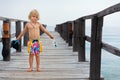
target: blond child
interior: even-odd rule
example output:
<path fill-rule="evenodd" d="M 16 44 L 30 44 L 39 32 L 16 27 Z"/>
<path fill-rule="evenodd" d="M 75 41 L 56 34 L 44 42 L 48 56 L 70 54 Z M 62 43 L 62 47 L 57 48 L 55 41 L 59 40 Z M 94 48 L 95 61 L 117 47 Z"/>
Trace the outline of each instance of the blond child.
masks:
<path fill-rule="evenodd" d="M 52 40 L 54 37 L 51 33 L 49 33 L 47 29 L 44 28 L 40 22 L 38 22 L 39 18 L 39 14 L 37 10 L 35 9 L 33 10 L 29 13 L 28 19 L 29 17 L 30 22 L 28 22 L 25 26 L 25 27 L 18 37 L 17 36 L 17 40 L 20 40 L 23 35 L 28 31 L 29 35 L 29 40 L 31 40 L 33 44 L 31 47 L 29 57 L 29 66 L 30 66 L 28 70 L 26 71 L 30 72 L 33 71 L 33 58 L 35 54 L 36 60 L 36 67 L 38 72 L 40 72 L 40 54 L 39 56 L 40 52 L 40 48 L 39 50 L 40 46 L 39 47 L 40 34 L 40 30 L 41 30 L 47 34 Z"/>

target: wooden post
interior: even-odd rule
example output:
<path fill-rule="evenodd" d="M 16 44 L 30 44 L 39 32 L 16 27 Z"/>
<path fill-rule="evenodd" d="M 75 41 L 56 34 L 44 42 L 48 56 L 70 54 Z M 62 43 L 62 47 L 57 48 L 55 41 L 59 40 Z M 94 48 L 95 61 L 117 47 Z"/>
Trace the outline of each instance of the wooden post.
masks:
<path fill-rule="evenodd" d="M 65 25 L 65 40 L 67 44 L 68 42 L 68 22 L 67 22 L 63 25 Z"/>
<path fill-rule="evenodd" d="M 64 25 L 65 29 L 64 27 L 65 31 L 65 33 L 64 31 L 65 37 L 64 35 L 66 43 L 68 43 L 68 22 L 64 23 Z"/>
<path fill-rule="evenodd" d="M 2 39 L 3 48 L 2 51 L 3 61 L 10 61 L 10 39 L 11 41 L 10 37 L 11 31 L 10 32 L 11 25 L 9 20 L 5 20 L 7 21 L 3 21 L 3 26 Z"/>
<path fill-rule="evenodd" d="M 100 80 L 100 76 L 101 72 L 100 74 L 101 68 L 101 54 L 102 40 L 102 31 L 103 21 L 103 17 L 99 17 L 99 19 L 97 16 L 94 16 L 93 20 L 92 18 L 92 29 L 91 33 L 92 31 L 91 38 L 91 48 L 90 63 L 90 80 Z"/>
<path fill-rule="evenodd" d="M 59 34 L 60 32 L 60 25 L 57 25 L 56 28 L 56 30 Z"/>
<path fill-rule="evenodd" d="M 56 25 L 55 31 L 59 33 L 60 33 L 60 25 Z"/>
<path fill-rule="evenodd" d="M 62 24 L 60 25 L 59 26 L 60 31 L 59 31 L 62 38 L 63 29 Z"/>
<path fill-rule="evenodd" d="M 72 22 L 68 22 L 68 46 L 72 46 L 72 37 L 73 33 L 72 26 Z"/>
<path fill-rule="evenodd" d="M 76 51 L 76 45 L 75 47 L 76 43 L 75 45 L 76 41 L 75 42 L 76 38 L 76 21 L 74 21 L 74 25 L 73 34 L 73 52 Z"/>
<path fill-rule="evenodd" d="M 78 26 L 79 24 L 78 29 L 78 33 L 79 37 L 78 42 L 78 60 L 81 61 L 85 61 L 85 20 L 83 19 L 79 19 L 79 23 Z"/>
<path fill-rule="evenodd" d="M 18 21 L 16 23 L 16 37 L 18 37 L 21 32 L 21 23 L 22 22 Z M 21 39 L 20 42 L 19 50 L 17 50 L 17 52 L 21 52 Z"/>
<path fill-rule="evenodd" d="M 29 37 L 28 30 L 24 35 L 24 44 L 22 45 L 27 46 L 27 43 L 29 39 Z M 24 29 L 27 22 L 24 22 L 23 27 L 24 25 Z"/>
<path fill-rule="evenodd" d="M 79 37 L 78 30 L 79 25 L 77 24 L 79 24 L 78 20 L 76 20 L 74 21 L 74 25 L 73 38 L 73 49 L 74 53 L 76 51 L 78 51 L 78 41 Z"/>
<path fill-rule="evenodd" d="M 63 33 L 64 35 L 63 27 L 64 27 L 62 23 L 61 26 L 61 36 L 64 40 L 64 36 Z"/>
<path fill-rule="evenodd" d="M 66 28 L 65 23 L 61 24 L 64 26 L 62 26 L 63 32 L 63 38 L 66 42 L 66 36 L 67 38 L 66 33 Z"/>
<path fill-rule="evenodd" d="M 44 33 L 41 29 L 40 31 L 40 35 L 42 35 Z M 41 25 L 44 25 L 42 26 L 46 28 L 48 26 L 44 24 Z"/>

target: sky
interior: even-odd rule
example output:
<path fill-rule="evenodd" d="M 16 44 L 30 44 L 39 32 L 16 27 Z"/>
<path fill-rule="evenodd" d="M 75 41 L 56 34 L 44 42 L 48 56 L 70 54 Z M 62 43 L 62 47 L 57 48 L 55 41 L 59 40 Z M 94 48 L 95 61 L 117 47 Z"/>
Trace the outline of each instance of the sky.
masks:
<path fill-rule="evenodd" d="M 84 16 L 96 13 L 103 10 L 104 9 L 113 5 L 120 3 L 120 0 L 0 0 L 0 16 L 5 17 L 13 18 L 17 19 L 28 20 L 28 16 L 29 12 L 33 9 L 37 9 L 40 14 L 40 19 L 39 21 L 44 24 L 49 25 L 47 26 L 48 30 L 54 30 L 54 28 L 56 25 L 57 24 L 63 23 L 67 21 L 72 21 L 77 19 L 83 16 Z M 106 20 L 108 22 L 104 25 L 117 26 L 118 26 L 120 20 L 117 19 L 120 19 L 119 12 L 117 13 L 114 14 L 116 15 L 111 15 L 107 18 L 106 16 Z M 111 24 L 111 22 L 113 23 L 115 24 Z"/>

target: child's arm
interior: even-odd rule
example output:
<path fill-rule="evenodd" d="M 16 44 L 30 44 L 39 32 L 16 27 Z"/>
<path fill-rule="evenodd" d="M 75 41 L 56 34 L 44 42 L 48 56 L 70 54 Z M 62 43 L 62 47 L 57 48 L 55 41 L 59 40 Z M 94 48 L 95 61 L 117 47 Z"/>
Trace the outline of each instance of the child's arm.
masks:
<path fill-rule="evenodd" d="M 40 25 L 40 29 L 44 32 L 52 39 L 54 39 L 54 37 L 46 28 L 45 29 L 41 23 Z"/>
<path fill-rule="evenodd" d="M 20 34 L 16 39 L 18 40 L 22 39 L 21 38 L 25 33 L 26 31 L 27 33 L 27 23 L 25 27 L 23 30 Z"/>

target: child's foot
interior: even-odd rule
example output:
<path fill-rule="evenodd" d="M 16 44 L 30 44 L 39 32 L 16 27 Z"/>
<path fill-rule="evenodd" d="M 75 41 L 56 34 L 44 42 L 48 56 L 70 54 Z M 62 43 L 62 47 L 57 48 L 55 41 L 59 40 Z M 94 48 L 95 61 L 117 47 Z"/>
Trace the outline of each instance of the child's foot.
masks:
<path fill-rule="evenodd" d="M 28 72 L 32 72 L 33 71 L 32 68 L 30 68 L 26 71 Z"/>
<path fill-rule="evenodd" d="M 40 72 L 40 68 L 37 68 L 37 72 Z"/>

